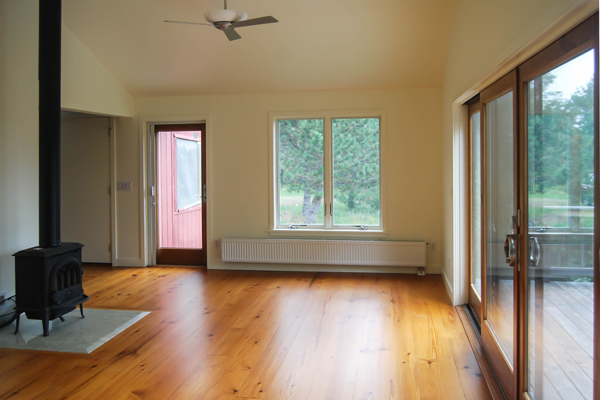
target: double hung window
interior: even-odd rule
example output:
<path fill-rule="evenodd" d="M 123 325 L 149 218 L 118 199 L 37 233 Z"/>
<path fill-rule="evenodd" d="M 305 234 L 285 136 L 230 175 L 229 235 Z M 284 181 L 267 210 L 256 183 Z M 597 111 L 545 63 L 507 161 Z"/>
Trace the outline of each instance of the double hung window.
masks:
<path fill-rule="evenodd" d="M 272 219 L 274 230 L 340 230 L 357 231 L 382 230 L 382 196 L 381 163 L 382 113 L 345 114 L 335 113 L 325 113 L 319 116 L 285 115 L 272 117 L 273 161 L 272 166 L 273 186 Z"/>

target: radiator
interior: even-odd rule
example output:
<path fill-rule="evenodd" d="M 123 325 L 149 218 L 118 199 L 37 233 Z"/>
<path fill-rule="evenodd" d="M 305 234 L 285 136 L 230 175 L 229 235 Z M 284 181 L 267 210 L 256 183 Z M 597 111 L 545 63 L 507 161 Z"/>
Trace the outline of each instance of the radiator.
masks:
<path fill-rule="evenodd" d="M 274 239 L 255 239 L 223 238 L 221 242 L 222 261 L 227 262 L 304 264 L 341 265 L 396 266 L 407 267 L 425 267 L 426 261 L 426 242 L 376 241 L 330 240 Z"/>

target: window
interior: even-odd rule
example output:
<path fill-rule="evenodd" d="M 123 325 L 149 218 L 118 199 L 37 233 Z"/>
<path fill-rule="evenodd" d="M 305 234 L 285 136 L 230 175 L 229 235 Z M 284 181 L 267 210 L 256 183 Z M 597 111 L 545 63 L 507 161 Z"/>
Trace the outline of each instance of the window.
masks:
<path fill-rule="evenodd" d="M 276 230 L 295 230 L 382 231 L 381 143 L 383 113 L 332 113 L 317 116 L 291 115 L 271 116 L 273 140 L 272 186 L 273 192 L 272 228 Z"/>
<path fill-rule="evenodd" d="M 202 204 L 201 187 L 201 178 L 202 174 L 201 167 L 201 142 L 196 140 L 191 140 L 187 138 L 183 138 L 175 137 L 176 142 L 177 182 L 177 210 L 179 211 L 197 206 Z"/>
<path fill-rule="evenodd" d="M 529 181 L 529 226 L 539 232 L 579 232 L 592 231 L 594 220 L 593 210 L 594 202 L 594 104 L 593 100 L 594 82 L 594 50 L 592 49 L 551 70 L 537 76 L 529 81 L 526 90 L 529 101 L 527 109 L 527 122 L 529 161 L 528 167 Z"/>

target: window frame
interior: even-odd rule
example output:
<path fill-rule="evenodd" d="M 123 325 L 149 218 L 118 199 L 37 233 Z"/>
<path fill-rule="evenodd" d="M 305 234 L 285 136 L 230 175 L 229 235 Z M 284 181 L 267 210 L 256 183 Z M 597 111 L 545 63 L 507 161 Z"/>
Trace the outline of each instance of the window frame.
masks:
<path fill-rule="evenodd" d="M 351 110 L 315 111 L 269 112 L 269 188 L 270 192 L 269 201 L 269 234 L 276 236 L 291 235 L 296 238 L 302 236 L 309 237 L 319 236 L 336 237 L 371 237 L 386 236 L 386 181 L 385 177 L 386 163 L 385 141 L 386 133 L 386 112 L 382 109 L 372 109 L 368 110 Z M 379 226 L 365 225 L 368 229 L 361 229 L 352 225 L 333 225 L 333 217 L 328 213 L 323 225 L 314 225 L 306 226 L 294 225 L 294 229 L 287 225 L 279 224 L 279 181 L 278 177 L 279 165 L 279 140 L 278 124 L 280 120 L 307 119 L 323 119 L 324 182 L 324 203 L 331 203 L 333 199 L 333 160 L 332 121 L 336 119 L 353 119 L 355 118 L 379 118 L 379 162 L 380 206 L 380 222 Z"/>
<path fill-rule="evenodd" d="M 202 148 L 201 135 L 196 138 L 190 138 L 180 133 L 174 133 L 173 138 L 173 148 L 177 148 L 177 140 L 185 140 L 192 141 L 196 143 L 198 157 L 197 159 L 198 181 L 199 188 L 198 193 L 199 198 L 195 203 L 179 209 L 179 187 L 173 191 L 173 199 L 175 207 L 174 213 L 178 214 L 195 210 L 199 207 L 203 205 L 202 188 Z M 177 154 L 177 151 L 175 156 L 172 161 L 173 165 L 173 169 L 176 173 L 177 178 L 176 183 L 179 179 L 178 173 L 179 169 Z"/>

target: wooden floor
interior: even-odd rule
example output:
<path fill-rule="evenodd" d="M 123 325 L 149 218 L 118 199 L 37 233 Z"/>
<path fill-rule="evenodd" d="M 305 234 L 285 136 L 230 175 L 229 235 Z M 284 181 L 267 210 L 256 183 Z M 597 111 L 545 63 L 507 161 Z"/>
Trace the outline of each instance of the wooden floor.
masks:
<path fill-rule="evenodd" d="M 198 270 L 182 268 L 112 269 L 108 267 L 85 266 L 84 289 L 91 299 L 85 304 L 89 308 L 125 309 L 152 311 L 150 315 L 89 355 L 26 351 L 0 349 L 0 399 L 341 399 L 491 399 L 455 308 L 451 306 L 441 276 L 418 277 L 410 275 L 240 272 Z"/>

